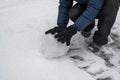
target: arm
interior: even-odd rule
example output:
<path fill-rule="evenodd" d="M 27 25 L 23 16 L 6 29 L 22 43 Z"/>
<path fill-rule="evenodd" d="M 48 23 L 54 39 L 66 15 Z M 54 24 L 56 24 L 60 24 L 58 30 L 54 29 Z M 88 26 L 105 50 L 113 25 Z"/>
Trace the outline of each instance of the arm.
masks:
<path fill-rule="evenodd" d="M 73 0 L 60 0 L 59 4 L 60 2 L 59 9 L 57 23 L 57 25 L 67 26 L 69 19 L 68 14 L 69 10 L 72 6 L 73 2 Z"/>
<path fill-rule="evenodd" d="M 104 0 L 89 0 L 88 3 L 88 5 L 86 9 L 82 15 L 75 21 L 75 25 L 78 30 L 83 30 L 84 29 L 95 19 L 102 7 L 103 6 Z"/>

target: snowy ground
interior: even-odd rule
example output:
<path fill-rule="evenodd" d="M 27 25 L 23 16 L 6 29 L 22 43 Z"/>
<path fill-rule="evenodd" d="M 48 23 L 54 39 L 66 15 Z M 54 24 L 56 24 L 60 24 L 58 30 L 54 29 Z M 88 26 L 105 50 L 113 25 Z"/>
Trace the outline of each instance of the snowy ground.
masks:
<path fill-rule="evenodd" d="M 91 53 L 86 47 L 86 44 L 84 39 L 79 33 L 73 38 L 72 43 L 69 50 L 67 55 L 63 57 L 56 59 L 45 59 L 43 55 L 41 50 L 43 46 L 49 46 L 46 41 L 46 45 L 40 46 L 44 39 L 43 38 L 44 31 L 45 31 L 52 27 L 56 25 L 57 11 L 58 0 L 5 0 L 0 0 L 0 80 L 97 80 L 95 79 L 101 80 L 98 78 L 105 78 L 104 80 L 111 80 L 106 78 L 109 78 L 108 77 L 112 80 L 119 80 L 120 78 L 120 26 L 120 13 L 118 13 L 118 16 L 115 24 L 112 30 L 112 32 L 109 38 L 109 44 L 103 47 L 103 48 L 99 53 L 95 54 Z M 69 57 L 72 56 L 72 58 Z"/>

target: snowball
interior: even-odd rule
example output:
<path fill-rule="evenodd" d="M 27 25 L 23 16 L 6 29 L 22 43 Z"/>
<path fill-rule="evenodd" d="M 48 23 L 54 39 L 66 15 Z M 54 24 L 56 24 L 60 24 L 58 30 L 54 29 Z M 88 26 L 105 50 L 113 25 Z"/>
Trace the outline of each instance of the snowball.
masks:
<path fill-rule="evenodd" d="M 69 48 L 70 47 L 65 45 L 67 44 L 62 44 L 62 43 L 57 41 L 54 37 L 54 35 L 48 34 L 46 36 L 45 34 L 42 38 L 41 43 L 41 50 L 45 58 L 56 58 L 62 56 L 66 54 Z"/>

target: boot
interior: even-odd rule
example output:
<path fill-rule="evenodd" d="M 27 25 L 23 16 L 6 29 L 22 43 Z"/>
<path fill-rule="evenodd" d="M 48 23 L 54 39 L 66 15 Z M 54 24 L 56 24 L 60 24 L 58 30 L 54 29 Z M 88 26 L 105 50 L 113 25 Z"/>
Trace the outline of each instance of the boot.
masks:
<path fill-rule="evenodd" d="M 91 31 L 87 32 L 83 31 L 81 33 L 84 38 L 86 38 L 90 37 L 91 33 Z"/>
<path fill-rule="evenodd" d="M 88 45 L 88 49 L 94 53 L 99 51 L 103 45 L 95 43 L 96 42 L 92 42 Z"/>

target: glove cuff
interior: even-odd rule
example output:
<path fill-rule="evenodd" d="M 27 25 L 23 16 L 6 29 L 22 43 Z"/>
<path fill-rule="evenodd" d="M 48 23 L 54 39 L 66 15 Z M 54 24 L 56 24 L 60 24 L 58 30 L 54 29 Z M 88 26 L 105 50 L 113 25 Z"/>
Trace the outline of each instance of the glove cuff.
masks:
<path fill-rule="evenodd" d="M 66 26 L 62 25 L 58 25 L 58 27 L 66 28 Z"/>

